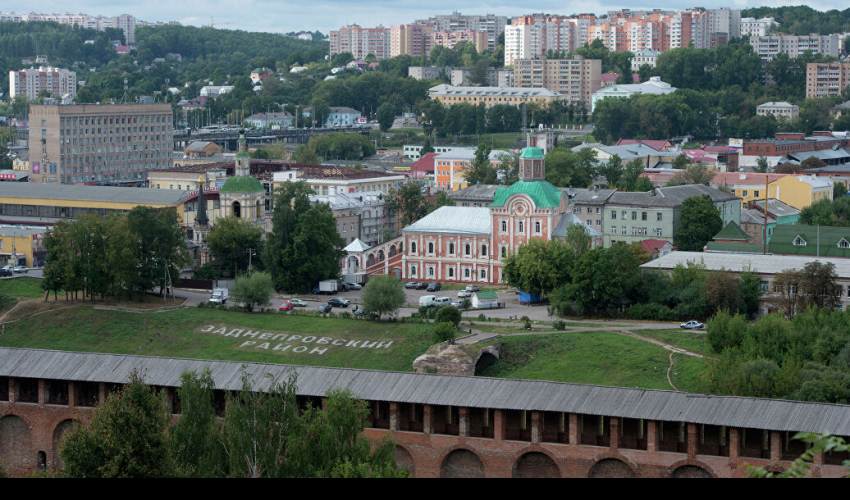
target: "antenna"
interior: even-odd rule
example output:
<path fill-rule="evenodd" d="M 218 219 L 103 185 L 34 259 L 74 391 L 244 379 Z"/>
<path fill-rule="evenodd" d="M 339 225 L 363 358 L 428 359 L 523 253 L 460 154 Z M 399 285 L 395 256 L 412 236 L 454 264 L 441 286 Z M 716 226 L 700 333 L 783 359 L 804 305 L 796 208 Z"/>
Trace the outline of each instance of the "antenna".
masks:
<path fill-rule="evenodd" d="M 124 104 L 128 103 L 129 98 L 128 93 L 128 79 L 125 77 L 123 81 L 123 86 L 124 92 L 121 103 Z"/>

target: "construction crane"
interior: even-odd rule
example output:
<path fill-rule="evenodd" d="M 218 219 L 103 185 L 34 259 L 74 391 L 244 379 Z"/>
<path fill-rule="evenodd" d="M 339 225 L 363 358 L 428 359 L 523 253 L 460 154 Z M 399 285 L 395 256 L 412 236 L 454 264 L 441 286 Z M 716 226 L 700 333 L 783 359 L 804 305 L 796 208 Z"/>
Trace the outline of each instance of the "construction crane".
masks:
<path fill-rule="evenodd" d="M 211 17 L 210 27 L 213 28 L 215 28 L 214 17 Z M 224 23 L 219 23 L 219 25 L 229 25 L 233 23 L 228 22 L 222 22 Z"/>

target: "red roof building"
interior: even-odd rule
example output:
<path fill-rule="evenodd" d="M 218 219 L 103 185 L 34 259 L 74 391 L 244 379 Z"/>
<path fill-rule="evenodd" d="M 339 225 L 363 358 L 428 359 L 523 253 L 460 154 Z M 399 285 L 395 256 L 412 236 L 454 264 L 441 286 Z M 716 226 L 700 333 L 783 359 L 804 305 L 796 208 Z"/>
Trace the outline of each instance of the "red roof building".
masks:
<path fill-rule="evenodd" d="M 423 178 L 430 174 L 433 174 L 435 169 L 435 158 L 439 153 L 427 153 L 409 167 L 411 177 L 418 178 Z"/>
<path fill-rule="evenodd" d="M 656 239 L 647 239 L 641 241 L 641 245 L 644 251 L 645 251 L 654 259 L 665 255 L 677 249 L 677 247 L 672 245 L 669 241 Z"/>
<path fill-rule="evenodd" d="M 671 142 L 666 140 L 648 140 L 626 139 L 619 139 L 616 145 L 618 146 L 640 144 L 649 147 L 658 151 L 664 151 L 673 146 Z"/>

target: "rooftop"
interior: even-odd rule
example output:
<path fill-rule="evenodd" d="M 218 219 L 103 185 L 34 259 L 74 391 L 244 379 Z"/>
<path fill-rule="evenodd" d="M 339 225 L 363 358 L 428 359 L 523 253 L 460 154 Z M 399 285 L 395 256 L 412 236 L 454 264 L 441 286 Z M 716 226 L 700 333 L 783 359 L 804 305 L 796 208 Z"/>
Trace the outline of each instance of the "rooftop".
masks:
<path fill-rule="evenodd" d="M 493 202 L 490 206 L 498 207 L 503 206 L 511 196 L 518 194 L 523 194 L 529 196 L 537 208 L 555 208 L 560 206 L 560 201 L 563 193 L 548 182 L 544 181 L 533 181 L 529 182 L 519 181 L 509 186 L 504 186 L 497 190 Z"/>
<path fill-rule="evenodd" d="M 189 198 L 189 192 L 180 190 L 101 186 L 69 185 L 33 183 L 0 183 L 0 199 L 25 199 L 70 201 L 107 202 L 140 205 L 177 205 Z"/>
<path fill-rule="evenodd" d="M 711 186 L 728 185 L 751 185 L 764 187 L 766 179 L 769 184 L 770 183 L 790 174 L 772 174 L 752 172 L 716 172 L 710 182 Z"/>
<path fill-rule="evenodd" d="M 9 348 L 0 348 L 0 376 L 7 377 L 124 384 L 133 371 L 144 374 L 146 384 L 164 387 L 180 387 L 182 374 L 187 371 L 201 372 L 208 366 L 216 389 L 227 391 L 241 391 L 243 367 L 256 390 L 265 391 L 294 372 L 297 376 L 296 393 L 301 396 L 324 397 L 333 389 L 347 390 L 363 400 L 494 409 L 544 411 L 702 424 L 778 431 L 828 433 L 844 436 L 850 435 L 850 406 L 842 405 L 744 397 L 706 395 L 668 391 L 610 387 L 531 380 L 463 376 L 237 362 Z"/>
<path fill-rule="evenodd" d="M 489 236 L 492 232 L 492 219 L 489 208 L 483 207 L 465 207 L 443 206 L 402 230 L 405 233 L 435 233 L 481 235 Z"/>
<path fill-rule="evenodd" d="M 710 196 L 712 203 L 725 202 L 740 199 L 732 195 L 707 186 L 697 184 L 695 185 L 688 185 L 657 188 L 653 191 L 645 192 L 615 192 L 609 200 L 609 204 L 640 206 L 675 207 L 681 206 L 686 199 L 697 196 Z"/>
<path fill-rule="evenodd" d="M 678 265 L 685 265 L 689 262 L 704 263 L 707 271 L 716 271 L 725 270 L 736 272 L 748 269 L 764 274 L 776 274 L 789 269 L 802 269 L 814 260 L 810 257 L 774 255 L 744 255 L 720 253 L 687 252 L 677 251 L 642 265 L 641 268 L 649 268 L 671 270 Z M 837 276 L 841 279 L 850 279 L 850 259 L 840 258 L 825 258 L 821 257 L 820 263 L 834 263 Z M 796 227 L 779 225 L 775 228 L 790 227 Z M 775 231 L 772 240 L 776 239 Z"/>
<path fill-rule="evenodd" d="M 303 179 L 316 180 L 330 180 L 351 181 L 375 179 L 404 179 L 403 175 L 396 173 L 377 172 L 373 170 L 361 169 L 350 167 L 326 166 L 305 166 L 295 167 L 300 173 L 299 177 Z"/>
<path fill-rule="evenodd" d="M 476 96 L 524 97 L 561 97 L 560 94 L 556 93 L 544 88 L 499 87 L 468 87 L 454 86 L 442 84 L 429 89 L 429 94 L 434 95 Z"/>
<path fill-rule="evenodd" d="M 756 107 L 759 108 L 788 108 L 792 109 L 795 108 L 799 108 L 798 106 L 791 104 L 787 102 L 776 102 L 770 101 L 772 102 L 766 102 Z"/>

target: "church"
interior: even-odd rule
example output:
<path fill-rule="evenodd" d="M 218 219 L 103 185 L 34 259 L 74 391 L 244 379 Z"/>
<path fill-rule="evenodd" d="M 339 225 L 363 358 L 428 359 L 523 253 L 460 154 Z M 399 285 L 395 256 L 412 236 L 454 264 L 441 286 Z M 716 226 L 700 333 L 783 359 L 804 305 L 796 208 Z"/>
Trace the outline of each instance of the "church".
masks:
<path fill-rule="evenodd" d="M 345 248 L 349 252 L 343 272 L 356 272 L 355 267 L 370 274 L 394 273 L 404 281 L 430 281 L 493 285 L 501 282 L 505 258 L 533 239 L 549 240 L 565 237 L 567 228 L 573 223 L 585 224 L 571 212 L 568 195 L 545 180 L 545 158 L 541 149 L 537 147 L 537 136 L 531 132 L 528 137 L 528 146 L 520 154 L 518 170 L 519 181 L 510 186 L 501 187 L 496 191 L 493 203 L 486 207 L 441 207 L 418 221 L 402 229 L 402 236 L 377 247 L 369 248 L 357 247 Z M 585 225 L 598 244 L 601 234 Z"/>

